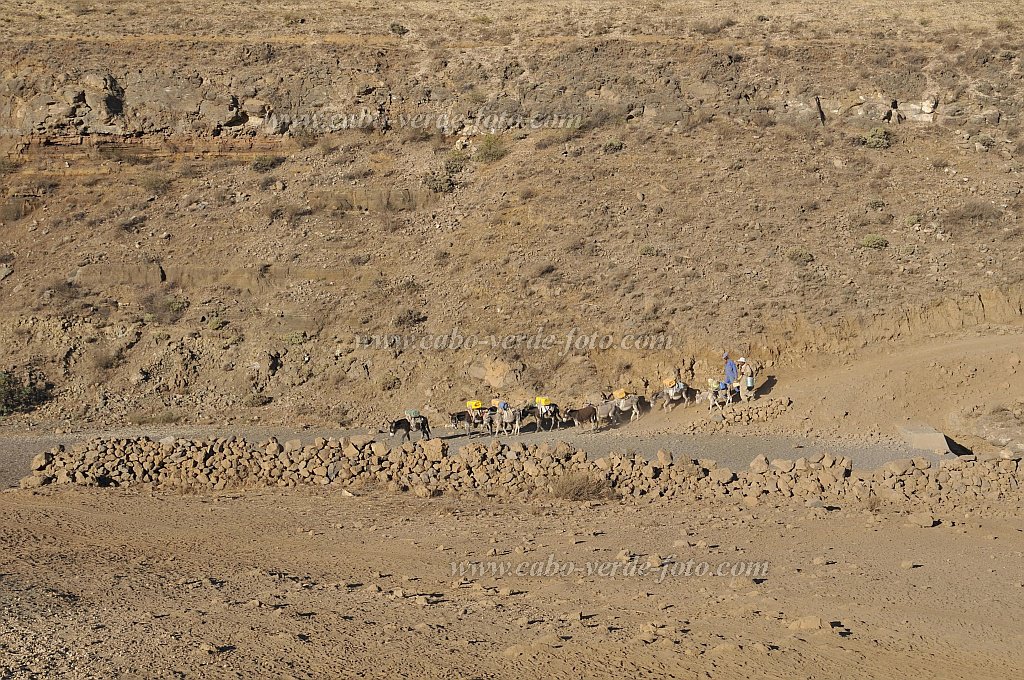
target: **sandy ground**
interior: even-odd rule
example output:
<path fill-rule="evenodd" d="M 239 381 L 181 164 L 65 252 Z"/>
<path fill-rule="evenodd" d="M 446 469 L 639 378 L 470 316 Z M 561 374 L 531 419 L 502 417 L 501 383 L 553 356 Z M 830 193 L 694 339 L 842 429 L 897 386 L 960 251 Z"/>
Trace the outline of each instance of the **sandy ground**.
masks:
<path fill-rule="evenodd" d="M 971 514 L 950 509 L 932 529 L 911 528 L 896 509 L 772 507 L 589 504 L 505 504 L 483 499 L 420 499 L 305 490 L 202 496 L 135 494 L 125 491 L 69 490 L 40 494 L 9 490 L 0 496 L 0 677 L 518 677 L 841 678 L 890 678 L 909 668 L 919 678 L 1014 678 L 1024 667 L 1024 574 L 1020 508 L 1000 506 Z M 624 550 L 645 565 L 652 555 L 674 556 L 674 566 L 641 572 L 618 561 Z M 769 565 L 754 578 L 729 575 L 735 564 Z M 726 576 L 696 575 L 705 561 L 713 573 L 724 563 Z M 472 573 L 470 563 L 485 564 L 486 573 Z"/>

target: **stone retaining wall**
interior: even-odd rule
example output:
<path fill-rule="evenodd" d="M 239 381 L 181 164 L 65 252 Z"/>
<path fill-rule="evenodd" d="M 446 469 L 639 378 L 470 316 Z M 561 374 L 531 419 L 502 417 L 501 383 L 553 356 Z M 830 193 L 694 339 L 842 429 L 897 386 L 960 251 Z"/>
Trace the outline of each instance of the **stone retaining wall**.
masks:
<path fill-rule="evenodd" d="M 338 440 L 320 438 L 307 444 L 295 439 L 282 444 L 273 439 L 258 445 L 234 437 L 209 440 L 165 439 L 157 442 L 146 438 L 89 441 L 66 450 L 62 446 L 34 457 L 31 475 L 21 480 L 22 489 L 54 484 L 97 486 L 147 485 L 168 489 L 215 490 L 254 487 L 290 487 L 307 484 L 345 487 L 376 483 L 396 492 L 412 492 L 419 496 L 474 493 L 503 496 L 524 496 L 552 493 L 566 475 L 581 475 L 604 480 L 611 491 L 625 498 L 695 498 L 741 496 L 748 500 L 768 496 L 813 500 L 881 498 L 894 501 L 916 500 L 928 502 L 1020 497 L 1019 458 L 979 461 L 970 456 L 934 463 L 928 459 L 896 460 L 873 472 L 853 471 L 851 459 L 819 453 L 795 460 L 756 458 L 745 471 L 733 471 L 710 460 L 696 460 L 659 450 L 656 459 L 614 454 L 594 460 L 566 443 L 536 446 L 496 441 L 466 444 L 453 454 L 443 440 L 409 443 L 391 448 L 367 435 Z"/>

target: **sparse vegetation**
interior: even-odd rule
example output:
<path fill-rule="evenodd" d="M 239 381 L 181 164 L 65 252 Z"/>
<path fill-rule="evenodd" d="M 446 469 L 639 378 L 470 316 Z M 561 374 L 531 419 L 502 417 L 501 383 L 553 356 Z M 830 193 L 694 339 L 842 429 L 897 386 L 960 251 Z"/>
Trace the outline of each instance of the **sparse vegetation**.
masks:
<path fill-rule="evenodd" d="M 156 323 L 167 324 L 175 323 L 183 316 L 189 305 L 188 300 L 183 297 L 163 291 L 156 291 L 146 295 L 139 301 L 148 320 Z"/>
<path fill-rule="evenodd" d="M 815 258 L 811 252 L 803 248 L 797 247 L 790 249 L 787 253 L 787 258 L 792 262 L 801 266 L 805 266 L 813 262 Z"/>
<path fill-rule="evenodd" d="M 449 175 L 454 175 L 460 173 L 466 168 L 470 161 L 470 156 L 465 151 L 457 150 L 453 150 L 446 155 L 444 162 L 444 171 Z"/>
<path fill-rule="evenodd" d="M 498 161 L 508 155 L 509 151 L 505 142 L 499 135 L 493 134 L 489 134 L 482 137 L 478 143 L 475 155 L 475 159 L 484 163 L 490 163 Z"/>
<path fill-rule="evenodd" d="M 962 206 L 951 209 L 947 212 L 944 221 L 948 226 L 975 226 L 999 222 L 1002 218 L 1002 211 L 994 205 L 983 200 L 974 199 L 966 202 Z"/>
<path fill-rule="evenodd" d="M 705 20 L 699 20 L 694 23 L 692 27 L 693 31 L 699 34 L 707 36 L 717 35 L 724 30 L 737 24 L 736 20 L 730 17 L 721 17 Z"/>
<path fill-rule="evenodd" d="M 893 142 L 893 135 L 889 130 L 879 127 L 874 127 L 862 138 L 862 142 L 866 147 L 874 149 L 887 149 L 891 147 Z"/>
<path fill-rule="evenodd" d="M 7 371 L 0 371 L 0 416 L 6 416 L 14 413 L 30 411 L 47 401 L 50 397 L 50 392 L 44 381 L 32 381 L 20 379 Z"/>
<path fill-rule="evenodd" d="M 167 191 L 170 187 L 172 183 L 172 178 L 162 173 L 154 172 L 146 172 L 136 179 L 137 184 L 148 191 L 159 194 Z"/>
<path fill-rule="evenodd" d="M 408 28 L 401 24 L 396 22 L 390 24 L 389 29 L 391 33 L 399 36 L 403 36 L 409 32 Z"/>
<path fill-rule="evenodd" d="M 610 140 L 606 141 L 602 147 L 602 151 L 606 154 L 614 154 L 622 151 L 624 147 L 624 143 L 620 140 Z"/>
<path fill-rule="evenodd" d="M 394 320 L 394 325 L 399 328 L 405 328 L 417 325 L 425 322 L 427 317 L 421 311 L 410 308 L 403 308 L 396 316 Z"/>
<path fill-rule="evenodd" d="M 269 172 L 283 164 L 286 160 L 283 156 L 260 155 L 254 159 L 251 166 L 256 172 L 263 173 Z"/>
<path fill-rule="evenodd" d="M 88 366 L 96 373 L 102 374 L 117 367 L 122 361 L 122 355 L 119 351 L 113 350 L 103 347 L 96 347 L 89 352 L 86 358 Z"/>
<path fill-rule="evenodd" d="M 889 245 L 889 241 L 883 236 L 875 234 L 868 234 L 861 239 L 859 243 L 860 247 L 870 249 L 875 249 L 877 250 L 887 248 Z"/>
<path fill-rule="evenodd" d="M 434 193 L 441 194 L 451 193 L 455 190 L 456 184 L 452 177 L 447 174 L 432 172 L 424 175 L 422 179 L 423 184 Z"/>

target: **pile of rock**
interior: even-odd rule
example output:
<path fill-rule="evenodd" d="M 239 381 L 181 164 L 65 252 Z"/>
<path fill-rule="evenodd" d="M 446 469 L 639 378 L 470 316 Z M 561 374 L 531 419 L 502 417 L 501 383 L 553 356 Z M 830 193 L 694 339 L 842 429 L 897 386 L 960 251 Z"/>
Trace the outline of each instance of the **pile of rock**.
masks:
<path fill-rule="evenodd" d="M 837 458 L 825 453 L 819 452 L 796 460 L 776 459 L 770 462 L 765 456 L 760 456 L 751 462 L 748 473 L 744 477 L 746 485 L 744 493 L 755 496 L 763 494 L 779 494 L 789 497 L 803 497 L 840 496 L 852 491 L 850 476 L 852 469 L 852 461 L 846 457 Z"/>
<path fill-rule="evenodd" d="M 674 497 L 694 499 L 731 495 L 757 499 L 762 496 L 795 497 L 802 500 L 840 498 L 937 501 L 963 499 L 994 499 L 1019 496 L 1019 459 L 980 461 L 968 456 L 934 464 L 925 458 L 891 461 L 875 472 L 854 472 L 851 459 L 818 452 L 795 460 L 756 458 L 746 470 L 735 472 L 710 460 L 696 460 L 661 451 L 651 460 L 639 455 L 614 454 L 594 460 L 567 443 L 532 445 L 494 441 L 468 444 L 451 455 L 444 440 L 418 441 L 391 448 L 369 436 L 355 436 L 340 440 L 319 438 L 306 445 L 298 439 L 280 443 L 275 438 L 256 446 L 236 437 L 207 440 L 165 439 L 157 442 L 146 438 L 89 441 L 67 450 L 62 447 L 35 456 L 31 475 L 21 481 L 22 488 L 36 488 L 50 483 L 102 486 L 150 485 L 156 488 L 221 490 L 231 488 L 313 485 L 361 486 L 374 483 L 395 492 L 411 492 L 423 497 L 471 493 L 523 496 L 552 492 L 559 479 L 571 474 L 603 481 L 607 490 L 631 499 Z"/>
<path fill-rule="evenodd" d="M 772 398 L 759 400 L 746 404 L 734 404 L 720 412 L 714 409 L 709 415 L 709 420 L 696 422 L 688 425 L 685 432 L 689 434 L 705 434 L 719 432 L 733 425 L 743 425 L 757 423 L 767 423 L 790 411 L 792 407 L 792 400 L 788 398 L 776 399 Z"/>

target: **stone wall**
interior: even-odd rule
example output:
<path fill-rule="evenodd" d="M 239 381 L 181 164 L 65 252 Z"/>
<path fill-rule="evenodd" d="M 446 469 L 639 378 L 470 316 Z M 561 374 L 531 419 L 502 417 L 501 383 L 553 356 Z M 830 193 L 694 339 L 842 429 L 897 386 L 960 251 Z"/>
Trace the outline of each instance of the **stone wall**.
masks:
<path fill-rule="evenodd" d="M 319 438 L 305 445 L 299 439 L 281 443 L 274 439 L 258 445 L 234 437 L 206 440 L 95 439 L 65 450 L 62 446 L 34 457 L 31 474 L 20 481 L 23 489 L 48 485 L 117 486 L 146 485 L 161 489 L 216 490 L 255 487 L 292 487 L 300 485 L 363 486 L 374 483 L 395 492 L 411 492 L 422 497 L 469 493 L 522 497 L 553 493 L 568 474 L 605 481 L 608 491 L 628 499 L 742 497 L 751 505 L 764 496 L 795 498 L 809 502 L 837 499 L 939 502 L 964 500 L 1020 498 L 1019 458 L 978 461 L 971 455 L 935 463 L 923 458 L 892 461 L 872 472 L 855 471 L 849 458 L 819 453 L 795 460 L 756 458 L 746 470 L 735 472 L 710 460 L 696 460 L 660 450 L 655 459 L 614 454 L 594 460 L 566 443 L 533 445 L 497 441 L 470 443 L 451 453 L 444 440 L 409 443 L 391 448 L 369 436 L 355 436 L 341 440 Z"/>

